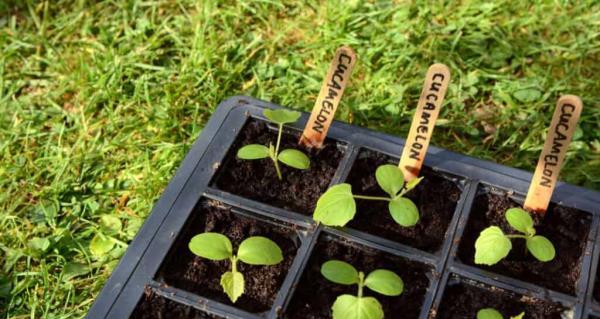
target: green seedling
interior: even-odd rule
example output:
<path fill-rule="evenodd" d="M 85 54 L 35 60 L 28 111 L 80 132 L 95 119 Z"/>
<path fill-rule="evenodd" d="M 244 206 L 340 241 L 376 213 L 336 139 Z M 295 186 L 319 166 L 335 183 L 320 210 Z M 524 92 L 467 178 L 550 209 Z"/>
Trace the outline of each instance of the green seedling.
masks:
<path fill-rule="evenodd" d="M 274 265 L 280 263 L 283 259 L 282 252 L 279 246 L 274 242 L 267 238 L 259 236 L 250 237 L 244 240 L 238 247 L 237 255 L 233 254 L 232 243 L 226 236 L 218 233 L 207 232 L 194 236 L 189 243 L 189 249 L 195 254 L 199 256 L 210 260 L 217 261 L 229 259 L 231 263 L 231 271 L 225 272 L 221 277 L 220 283 L 224 291 L 233 303 L 244 293 L 244 279 L 243 274 L 237 271 L 237 264 L 238 260 L 251 265 Z"/>
<path fill-rule="evenodd" d="M 536 231 L 534 227 L 534 223 L 529 213 L 521 208 L 512 208 L 507 210 L 505 216 L 510 226 L 521 234 L 512 234 L 506 235 L 498 226 L 491 226 L 483 230 L 480 234 L 475 243 L 475 264 L 493 265 L 507 256 L 512 248 L 511 238 L 521 238 L 526 240 L 526 246 L 528 251 L 539 261 L 546 262 L 553 260 L 555 256 L 555 248 L 551 241 L 544 236 L 536 235 Z"/>
<path fill-rule="evenodd" d="M 321 274 L 330 281 L 338 284 L 347 285 L 358 284 L 358 291 L 357 296 L 346 294 L 338 296 L 332 307 L 333 319 L 380 319 L 384 317 L 384 313 L 381 305 L 378 300 L 373 297 L 363 297 L 363 289 L 365 286 L 374 291 L 387 296 L 398 296 L 403 292 L 404 284 L 402 280 L 398 275 L 391 271 L 383 269 L 378 269 L 368 274 L 365 279 L 365 274 L 356 270 L 353 266 L 345 262 L 337 260 L 331 260 L 324 263 L 321 268 Z"/>
<path fill-rule="evenodd" d="M 500 312 L 492 308 L 486 308 L 478 311 L 477 315 L 477 319 L 504 319 L 504 318 Z M 511 316 L 510 319 L 523 319 L 525 315 L 525 312 L 521 312 L 521 313 L 515 316 Z"/>
<path fill-rule="evenodd" d="M 278 126 L 278 135 L 275 147 L 270 142 L 268 147 L 260 144 L 252 144 L 246 145 L 240 148 L 237 153 L 238 158 L 246 160 L 252 160 L 270 158 L 274 164 L 278 178 L 282 181 L 282 174 L 279 165 L 280 162 L 296 169 L 308 169 L 310 166 L 310 160 L 307 155 L 302 152 L 295 149 L 286 149 L 279 151 L 282 135 L 283 125 L 287 123 L 292 123 L 297 121 L 301 114 L 299 112 L 280 109 L 277 110 L 265 109 L 262 114 L 269 120 Z"/>
<path fill-rule="evenodd" d="M 385 197 L 354 195 L 350 184 L 344 183 L 336 185 L 330 188 L 319 198 L 313 215 L 313 219 L 329 226 L 345 226 L 349 221 L 353 219 L 356 212 L 356 206 L 355 199 L 389 201 L 388 208 L 391 215 L 395 222 L 404 227 L 410 227 L 415 225 L 420 218 L 417 206 L 409 199 L 402 196 L 416 187 L 423 178 L 418 178 L 406 183 L 402 172 L 396 165 L 385 164 L 378 167 L 376 171 L 376 179 L 378 184 L 390 197 Z"/>

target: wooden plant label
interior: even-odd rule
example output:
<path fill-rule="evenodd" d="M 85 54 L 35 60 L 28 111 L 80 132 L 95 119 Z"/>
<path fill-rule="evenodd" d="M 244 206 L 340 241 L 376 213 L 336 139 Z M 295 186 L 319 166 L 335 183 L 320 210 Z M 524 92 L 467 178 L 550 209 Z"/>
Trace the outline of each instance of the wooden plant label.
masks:
<path fill-rule="evenodd" d="M 538 213 L 545 213 L 549 204 L 554 189 L 556 185 L 559 173 L 582 110 L 582 103 L 579 97 L 572 95 L 566 95 L 559 98 L 539 160 L 530 185 L 524 205 L 525 209 Z"/>
<path fill-rule="evenodd" d="M 337 49 L 334 57 L 322 86 L 318 97 L 313 108 L 311 115 L 300 139 L 300 143 L 310 147 L 321 147 L 325 139 L 330 126 L 334 118 L 336 111 L 348 82 L 356 60 L 356 55 L 350 47 L 344 46 Z"/>
<path fill-rule="evenodd" d="M 399 166 L 403 173 L 406 181 L 410 181 L 418 177 L 428 148 L 435 124 L 447 90 L 450 80 L 450 73 L 449 69 L 446 65 L 437 63 L 430 66 L 427 72 L 422 92 L 413 118 L 408 136 L 402 154 L 400 161 Z"/>

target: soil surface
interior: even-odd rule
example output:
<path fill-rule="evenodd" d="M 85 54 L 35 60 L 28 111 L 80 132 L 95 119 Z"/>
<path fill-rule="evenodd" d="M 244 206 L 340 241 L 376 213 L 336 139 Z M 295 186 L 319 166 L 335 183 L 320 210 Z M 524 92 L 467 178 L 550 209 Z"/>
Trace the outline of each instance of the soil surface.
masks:
<path fill-rule="evenodd" d="M 171 318 L 190 319 L 217 319 L 222 318 L 208 314 L 189 306 L 184 305 L 155 294 L 151 289 L 147 288 L 145 291 L 144 295 L 139 302 L 130 318 L 131 319 L 167 319 Z"/>
<path fill-rule="evenodd" d="M 432 273 L 431 268 L 424 264 L 412 261 L 337 239 L 325 235 L 320 238 L 314 250 L 288 308 L 284 316 L 286 318 L 311 319 L 331 318 L 331 308 L 337 297 L 343 294 L 349 294 L 356 295 L 358 287 L 354 285 L 348 286 L 333 283 L 324 278 L 320 272 L 321 265 L 328 260 L 336 259 L 348 262 L 367 275 L 371 271 L 381 268 L 393 271 L 401 277 L 405 286 L 404 291 L 400 296 L 392 297 L 385 296 L 364 288 L 364 295 L 375 297 L 382 305 L 386 318 L 402 318 L 407 319 L 418 318 L 429 283 L 428 274 Z"/>
<path fill-rule="evenodd" d="M 285 133 L 285 127 L 281 142 L 280 151 L 289 148 L 301 150 L 310 157 L 310 168 L 306 170 L 295 169 L 280 163 L 283 180 L 279 180 L 272 159 L 248 160 L 241 160 L 236 157 L 238 149 L 247 144 L 275 145 L 277 138 L 277 130 L 270 129 L 264 121 L 251 120 L 245 125 L 228 153 L 215 177 L 214 184 L 219 189 L 241 196 L 306 215 L 312 215 L 317 201 L 321 194 L 326 191 L 343 155 L 342 149 L 335 142 L 327 138 L 322 149 L 307 149 L 297 144 L 301 133 L 299 131 L 292 134 Z"/>
<path fill-rule="evenodd" d="M 479 265 L 474 265 L 474 244 L 481 231 L 491 225 L 499 226 L 507 234 L 514 234 L 518 232 L 511 228 L 505 218 L 506 210 L 513 207 L 520 207 L 520 204 L 511 199 L 506 195 L 499 195 L 488 192 L 478 195 L 475 199 L 465 231 L 459 247 L 458 255 L 461 262 L 512 277 L 571 295 L 575 295 L 586 243 L 591 224 L 591 215 L 587 213 L 574 209 L 551 204 L 544 218 L 538 215 L 533 216 L 537 233 L 546 237 L 554 244 L 556 251 L 556 258 L 549 262 L 540 262 L 528 253 L 524 239 L 512 239 L 512 249 L 508 256 L 495 265 L 491 266 Z"/>
<path fill-rule="evenodd" d="M 395 222 L 389 212 L 387 201 L 357 200 L 357 213 L 352 221 L 348 225 L 349 227 L 417 248 L 432 253 L 439 251 L 445 238 L 447 229 L 453 217 L 461 192 L 456 182 L 450 180 L 438 173 L 427 167 L 423 167 L 420 175 L 424 177 L 417 187 L 405 195 L 413 201 L 419 209 L 420 219 L 414 227 L 402 227 Z M 388 196 L 378 185 L 375 176 L 376 168 L 383 164 L 392 164 L 397 165 L 398 160 L 384 154 L 369 150 L 363 149 L 359 154 L 346 181 L 352 185 L 353 193 L 359 195 L 382 196 Z"/>
<path fill-rule="evenodd" d="M 233 213 L 229 207 L 217 201 L 211 200 L 202 200 L 187 222 L 182 232 L 177 239 L 167 258 L 161 267 L 158 276 L 164 283 L 226 304 L 233 305 L 222 289 L 220 282 L 221 275 L 231 269 L 230 260 L 218 261 L 213 261 L 196 256 L 188 249 L 188 244 L 192 237 L 202 232 L 217 232 L 225 235 L 232 241 L 234 252 L 243 240 L 252 236 L 264 236 L 276 242 L 282 250 L 284 259 L 281 263 L 271 266 L 253 266 L 238 261 L 238 269 L 245 277 L 245 292 L 236 302 L 234 306 L 247 311 L 256 313 L 266 311 L 270 309 L 298 249 L 297 237 L 293 229 L 281 226 L 276 226 L 263 221 Z"/>
<path fill-rule="evenodd" d="M 475 318 L 478 311 L 484 308 L 493 308 L 499 311 L 506 318 L 525 312 L 525 318 L 530 319 L 559 319 L 564 318 L 560 315 L 567 309 L 559 304 L 520 295 L 494 287 L 485 286 L 479 283 L 453 282 L 446 287 L 440 307 L 436 315 L 431 315 L 430 318 L 445 319 L 471 319 Z"/>

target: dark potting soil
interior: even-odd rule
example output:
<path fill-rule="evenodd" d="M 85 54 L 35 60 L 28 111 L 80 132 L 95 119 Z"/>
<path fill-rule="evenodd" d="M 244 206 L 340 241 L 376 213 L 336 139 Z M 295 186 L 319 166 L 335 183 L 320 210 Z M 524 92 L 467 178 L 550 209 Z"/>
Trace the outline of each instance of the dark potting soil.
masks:
<path fill-rule="evenodd" d="M 264 145 L 275 144 L 277 139 L 277 130 L 270 129 L 264 121 L 251 120 L 243 127 L 224 160 L 215 177 L 214 184 L 220 189 L 241 196 L 306 215 L 312 215 L 319 196 L 326 191 L 343 155 L 342 147 L 338 147 L 335 141 L 326 139 L 322 149 L 308 149 L 298 144 L 300 132 L 286 133 L 285 128 L 281 143 L 280 150 L 288 148 L 297 149 L 308 155 L 310 159 L 310 168 L 306 170 L 295 169 L 280 163 L 283 179 L 279 180 L 273 163 L 270 159 L 250 160 L 241 160 L 236 157 L 238 149 L 247 144 L 260 144 Z"/>
<path fill-rule="evenodd" d="M 404 291 L 400 296 L 392 297 L 385 296 L 364 288 L 364 295 L 375 297 L 382 305 L 386 318 L 402 318 L 407 319 L 418 318 L 423 300 L 429 285 L 428 273 L 432 273 L 431 267 L 421 263 L 412 261 L 332 237 L 324 234 L 319 240 L 312 254 L 284 317 L 286 318 L 311 319 L 331 318 L 331 308 L 337 297 L 343 294 L 349 294 L 356 295 L 358 287 L 354 285 L 350 286 L 336 284 L 325 279 L 320 272 L 321 265 L 326 261 L 335 259 L 347 262 L 366 275 L 373 270 L 382 268 L 393 271 L 399 275 L 404 282 Z"/>
<path fill-rule="evenodd" d="M 519 314 L 525 311 L 525 318 L 532 319 L 559 319 L 564 318 L 560 315 L 567 309 L 559 304 L 520 295 L 497 288 L 469 281 L 469 282 L 459 282 L 449 283 L 446 287 L 440 307 L 437 311 L 431 311 L 436 314 L 430 318 L 443 319 L 471 319 L 475 318 L 478 311 L 485 308 L 494 308 L 503 314 L 504 318 L 508 318 Z"/>
<path fill-rule="evenodd" d="M 540 262 L 527 252 L 525 240 L 513 239 L 511 251 L 507 257 L 495 265 L 491 266 L 479 265 L 474 264 L 474 243 L 482 230 L 492 225 L 498 226 L 507 234 L 518 233 L 511 228 L 505 218 L 506 209 L 522 206 L 505 195 L 494 194 L 494 190 L 478 195 L 475 199 L 464 234 L 459 247 L 458 256 L 463 263 L 512 277 L 575 296 L 577 283 L 580 275 L 582 261 L 587 240 L 591 225 L 591 215 L 587 213 L 574 209 L 551 204 L 545 216 L 533 215 L 537 234 L 545 236 L 554 244 L 556 251 L 556 256 L 554 260 L 547 262 Z"/>
<path fill-rule="evenodd" d="M 421 174 L 424 178 L 415 189 L 406 194 L 419 208 L 420 220 L 414 227 L 403 227 L 397 224 L 390 215 L 387 202 L 383 201 L 363 200 L 357 200 L 357 213 L 352 221 L 348 225 L 349 227 L 433 253 L 437 252 L 441 247 L 461 194 L 461 190 L 454 181 L 450 180 L 438 173 L 427 167 L 423 167 Z M 388 196 L 377 184 L 375 173 L 378 166 L 385 164 L 392 164 L 397 165 L 398 160 L 384 154 L 363 148 L 359 154 L 351 169 L 347 180 L 352 186 L 353 193 L 359 195 Z"/>
<path fill-rule="evenodd" d="M 226 304 L 233 305 L 222 289 L 220 282 L 221 275 L 232 268 L 229 260 L 213 261 L 196 256 L 188 249 L 188 244 L 192 237 L 202 232 L 216 232 L 226 235 L 232 242 L 235 253 L 242 240 L 252 236 L 264 236 L 276 242 L 282 250 L 284 259 L 281 263 L 271 266 L 253 266 L 238 261 L 238 270 L 244 275 L 245 283 L 245 292 L 235 303 L 235 307 L 251 312 L 262 312 L 270 309 L 281 285 L 295 256 L 299 245 L 297 236 L 291 227 L 277 226 L 232 212 L 230 207 L 220 202 L 212 200 L 201 200 L 197 207 L 188 220 L 160 269 L 158 276 L 165 284 L 197 294 Z"/>
<path fill-rule="evenodd" d="M 208 314 L 189 306 L 165 298 L 154 293 L 151 289 L 147 288 L 145 291 L 143 296 L 130 317 L 130 319 L 167 319 L 171 318 L 186 319 L 217 319 L 222 318 Z"/>

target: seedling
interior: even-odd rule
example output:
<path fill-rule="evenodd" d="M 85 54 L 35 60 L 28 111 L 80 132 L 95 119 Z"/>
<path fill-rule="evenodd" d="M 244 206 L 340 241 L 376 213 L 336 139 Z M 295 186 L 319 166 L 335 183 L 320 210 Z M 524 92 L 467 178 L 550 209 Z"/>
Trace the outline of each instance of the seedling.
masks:
<path fill-rule="evenodd" d="M 553 260 L 555 256 L 555 249 L 550 240 L 543 236 L 537 235 L 532 218 L 528 212 L 520 208 L 511 208 L 506 211 L 505 217 L 511 227 L 520 233 L 507 235 L 497 226 L 491 226 L 483 230 L 480 234 L 475 243 L 475 264 L 494 265 L 508 255 L 512 247 L 511 239 L 516 238 L 521 238 L 526 240 L 526 246 L 528 251 L 537 259 L 543 262 L 547 262 Z"/>
<path fill-rule="evenodd" d="M 236 255 L 234 255 L 231 241 L 224 235 L 217 233 L 207 232 L 194 236 L 189 243 L 189 249 L 195 254 L 199 256 L 210 260 L 217 261 L 229 259 L 231 263 L 231 270 L 224 273 L 221 277 L 220 283 L 224 291 L 233 303 L 244 293 L 244 279 L 243 274 L 237 271 L 237 262 L 238 260 L 251 265 L 274 265 L 280 263 L 283 259 L 282 252 L 279 246 L 274 242 L 267 238 L 259 236 L 250 237 L 246 239 L 240 244 Z"/>
<path fill-rule="evenodd" d="M 477 319 L 504 319 L 504 318 L 500 312 L 492 308 L 486 308 L 478 311 L 477 315 Z M 523 319 L 525 315 L 525 312 L 522 312 L 516 316 L 511 316 L 510 319 Z"/>
<path fill-rule="evenodd" d="M 270 142 L 268 147 L 260 144 L 252 144 L 246 145 L 240 148 L 237 153 L 237 157 L 241 159 L 250 160 L 263 159 L 269 157 L 273 162 L 279 179 L 282 180 L 282 176 L 279 164 L 281 162 L 291 167 L 298 169 L 308 169 L 310 166 L 310 160 L 307 155 L 295 149 L 286 149 L 279 151 L 283 128 L 283 124 L 296 122 L 301 115 L 299 112 L 282 109 L 275 110 L 265 109 L 262 114 L 269 120 L 278 126 L 278 135 L 275 147 Z"/>
<path fill-rule="evenodd" d="M 391 215 L 395 222 L 405 227 L 410 227 L 415 225 L 419 219 L 418 207 L 409 199 L 402 196 L 416 187 L 423 178 L 418 178 L 406 183 L 401 169 L 394 165 L 386 164 L 378 167 L 376 171 L 376 179 L 378 184 L 390 197 L 383 197 L 356 195 L 352 193 L 351 185 L 346 183 L 339 184 L 330 188 L 319 198 L 316 208 L 314 212 L 313 219 L 329 226 L 343 226 L 353 219 L 356 212 L 356 206 L 355 199 L 389 201 L 388 208 Z"/>
<path fill-rule="evenodd" d="M 404 284 L 402 280 L 398 275 L 391 271 L 383 269 L 378 269 L 368 274 L 365 279 L 365 274 L 361 271 L 357 271 L 353 266 L 345 262 L 337 260 L 331 260 L 324 263 L 321 267 L 321 274 L 328 280 L 338 284 L 347 285 L 358 284 L 358 291 L 357 296 L 346 294 L 338 296 L 332 307 L 333 319 L 380 319 L 384 317 L 384 313 L 381 305 L 378 300 L 373 297 L 363 297 L 363 289 L 365 286 L 374 291 L 387 296 L 398 296 L 403 292 Z"/>

